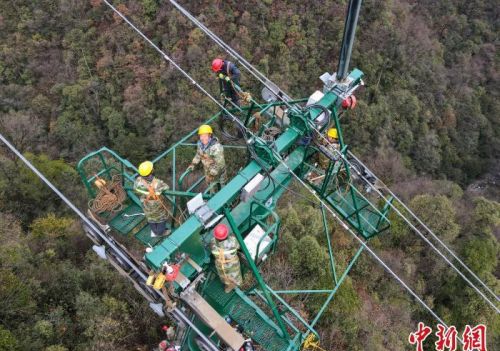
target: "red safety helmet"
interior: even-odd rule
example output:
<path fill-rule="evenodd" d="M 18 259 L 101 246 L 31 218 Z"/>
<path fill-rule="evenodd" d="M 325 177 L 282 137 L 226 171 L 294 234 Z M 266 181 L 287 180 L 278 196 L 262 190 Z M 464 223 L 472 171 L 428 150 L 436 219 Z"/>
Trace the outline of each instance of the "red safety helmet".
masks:
<path fill-rule="evenodd" d="M 168 344 L 166 340 L 164 340 L 159 343 L 159 347 L 160 351 L 166 351 L 168 346 Z"/>
<path fill-rule="evenodd" d="M 357 101 L 356 97 L 353 94 L 342 101 L 342 107 L 345 109 L 354 109 L 356 105 Z"/>
<path fill-rule="evenodd" d="M 224 61 L 222 59 L 218 58 L 217 58 L 212 61 L 212 68 L 213 72 L 219 72 L 222 68 Z"/>
<path fill-rule="evenodd" d="M 224 224 L 218 224 L 214 229 L 214 235 L 215 239 L 220 240 L 225 240 L 228 236 L 229 232 L 228 227 Z"/>
<path fill-rule="evenodd" d="M 171 268 L 169 270 L 168 267 L 165 273 L 166 279 L 168 281 L 174 281 L 176 278 L 180 270 L 180 266 L 177 264 L 175 265 L 168 266 Z"/>

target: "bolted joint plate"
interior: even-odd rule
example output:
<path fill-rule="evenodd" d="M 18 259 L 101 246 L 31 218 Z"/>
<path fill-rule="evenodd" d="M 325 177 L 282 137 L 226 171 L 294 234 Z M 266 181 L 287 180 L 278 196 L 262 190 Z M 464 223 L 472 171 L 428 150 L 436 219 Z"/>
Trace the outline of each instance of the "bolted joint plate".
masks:
<path fill-rule="evenodd" d="M 339 97 L 341 101 L 353 94 L 355 90 L 364 84 L 363 79 L 364 74 L 360 69 L 354 68 L 350 73 L 344 80 L 340 81 L 337 80 L 336 73 L 330 74 L 327 72 L 320 76 L 320 80 L 325 84 L 323 90 L 325 93 L 329 92 L 333 92 Z"/>

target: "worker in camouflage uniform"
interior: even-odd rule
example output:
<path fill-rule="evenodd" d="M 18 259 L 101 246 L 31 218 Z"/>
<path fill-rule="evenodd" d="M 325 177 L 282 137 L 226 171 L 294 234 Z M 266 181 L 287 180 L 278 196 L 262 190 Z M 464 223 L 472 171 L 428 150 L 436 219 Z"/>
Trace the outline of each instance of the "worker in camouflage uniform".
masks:
<path fill-rule="evenodd" d="M 216 269 L 221 280 L 225 285 L 225 291 L 229 292 L 242 284 L 242 276 L 238 254 L 239 244 L 234 235 L 229 235 L 229 228 L 224 224 L 218 224 L 214 229 L 214 236 L 211 241 L 210 244 L 211 251 L 214 256 Z"/>
<path fill-rule="evenodd" d="M 331 128 L 327 131 L 326 138 L 322 137 L 317 141 L 318 145 L 324 146 L 329 153 L 333 156 L 335 160 L 339 160 L 338 150 L 340 149 L 340 145 L 338 139 L 338 132 L 336 128 Z M 321 152 L 317 152 L 317 162 L 320 169 L 324 171 L 328 168 L 331 159 Z"/>
<path fill-rule="evenodd" d="M 138 170 L 139 174 L 134 183 L 134 191 L 139 194 L 145 216 L 151 228 L 151 238 L 165 234 L 166 225 L 169 215 L 162 193 L 164 190 L 168 190 L 169 186 L 164 182 L 153 175 L 153 163 L 149 161 L 146 161 L 141 163 Z"/>
<path fill-rule="evenodd" d="M 210 188 L 210 192 L 213 193 L 219 190 L 225 184 L 226 178 L 226 174 L 224 152 L 223 148 L 216 137 L 213 137 L 213 129 L 208 125 L 201 125 L 198 131 L 199 139 L 197 146 L 197 150 L 196 154 L 188 168 L 192 170 L 201 162 L 203 166 L 207 184 Z"/>
<path fill-rule="evenodd" d="M 313 158 L 317 170 L 313 170 L 307 175 L 307 179 L 312 183 L 318 185 L 322 183 L 331 160 L 321 149 L 329 153 L 333 158 L 336 162 L 339 158 L 338 151 L 340 148 L 337 129 L 333 128 L 329 128 L 327 132 L 325 137 L 321 136 L 316 136 L 315 142 L 316 146 L 321 150 L 317 151 Z"/>

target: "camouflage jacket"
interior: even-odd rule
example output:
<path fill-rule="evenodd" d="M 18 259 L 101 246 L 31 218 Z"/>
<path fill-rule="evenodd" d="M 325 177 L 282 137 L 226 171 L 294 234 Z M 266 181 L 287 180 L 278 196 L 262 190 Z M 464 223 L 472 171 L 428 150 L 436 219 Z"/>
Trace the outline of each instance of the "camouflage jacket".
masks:
<path fill-rule="evenodd" d="M 224 151 L 222 146 L 216 137 L 213 137 L 210 141 L 205 147 L 199 140 L 197 146 L 197 151 L 195 156 L 192 161 L 192 164 L 195 166 L 201 162 L 203 164 L 204 172 L 208 182 L 219 180 L 220 181 L 224 181 L 225 177 L 225 164 Z"/>
<path fill-rule="evenodd" d="M 134 191 L 140 194 L 140 199 L 142 203 L 143 209 L 148 222 L 157 223 L 164 222 L 169 218 L 163 201 L 162 192 L 169 189 L 169 187 L 165 182 L 155 177 L 149 183 L 144 177 L 138 176 L 134 183 Z"/>
<path fill-rule="evenodd" d="M 340 149 L 340 147 L 339 143 L 328 143 L 324 138 L 320 138 L 320 139 L 316 141 L 318 145 L 322 145 L 323 146 L 331 153 L 335 160 L 338 160 L 339 156 L 337 152 L 335 151 Z M 327 170 L 330 160 L 327 156 L 322 153 L 323 152 L 318 151 L 316 155 L 316 162 L 318 163 L 318 167 L 323 170 Z"/>
<path fill-rule="evenodd" d="M 234 235 L 229 235 L 226 240 L 220 241 L 213 238 L 210 243 L 211 251 L 215 258 L 215 265 L 221 281 L 228 285 L 241 285 L 242 281 L 242 276 L 240 267 L 240 263 L 238 255 L 239 243 Z"/>

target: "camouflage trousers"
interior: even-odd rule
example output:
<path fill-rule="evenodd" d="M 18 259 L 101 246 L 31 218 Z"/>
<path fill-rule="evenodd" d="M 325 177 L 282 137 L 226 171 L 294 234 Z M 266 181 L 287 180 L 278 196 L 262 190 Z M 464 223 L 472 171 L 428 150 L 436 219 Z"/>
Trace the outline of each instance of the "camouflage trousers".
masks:
<path fill-rule="evenodd" d="M 226 291 L 229 291 L 242 284 L 242 277 L 240 263 L 239 258 L 237 254 L 231 255 L 225 254 L 223 249 L 221 249 L 216 257 L 215 263 L 216 269 L 220 279 L 224 283 L 226 287 Z"/>
<path fill-rule="evenodd" d="M 207 171 L 205 174 L 205 180 L 208 188 L 209 187 L 210 187 L 210 191 L 209 191 L 212 195 L 219 191 L 221 188 L 225 186 L 226 182 L 226 174 L 225 170 L 224 170 L 221 175 L 213 176 L 208 173 Z"/>

